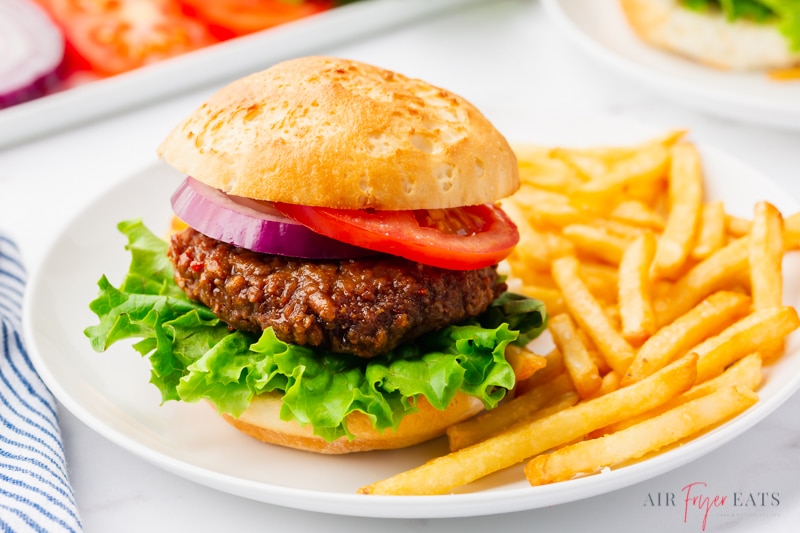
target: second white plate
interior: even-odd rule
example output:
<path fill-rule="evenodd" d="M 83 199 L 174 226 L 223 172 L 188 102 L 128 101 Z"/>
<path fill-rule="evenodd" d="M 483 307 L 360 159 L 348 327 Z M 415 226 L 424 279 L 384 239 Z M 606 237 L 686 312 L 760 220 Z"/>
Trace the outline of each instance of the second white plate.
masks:
<path fill-rule="evenodd" d="M 715 70 L 651 47 L 638 38 L 628 24 L 616 0 L 542 0 L 546 10 L 571 39 L 592 56 L 629 78 L 645 85 L 669 98 L 700 111 L 753 124 L 800 130 L 800 80 L 781 82 L 771 81 L 764 73 L 738 73 Z"/>

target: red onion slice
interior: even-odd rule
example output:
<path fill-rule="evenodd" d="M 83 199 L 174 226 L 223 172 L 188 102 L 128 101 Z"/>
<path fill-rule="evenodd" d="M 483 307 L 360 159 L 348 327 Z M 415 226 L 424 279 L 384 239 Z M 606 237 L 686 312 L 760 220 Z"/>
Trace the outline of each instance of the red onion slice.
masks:
<path fill-rule="evenodd" d="M 212 238 L 257 252 L 302 258 L 321 259 L 339 259 L 374 255 L 375 252 L 354 246 L 317 234 L 306 227 L 282 215 L 269 203 L 231 195 L 204 184 L 188 176 L 171 197 L 172 209 L 178 217 L 194 229 Z"/>
<path fill-rule="evenodd" d="M 0 109 L 14 105 L 43 95 L 59 81 L 57 70 L 63 60 L 65 47 L 63 35 L 38 5 L 26 0 L 0 0 Z"/>

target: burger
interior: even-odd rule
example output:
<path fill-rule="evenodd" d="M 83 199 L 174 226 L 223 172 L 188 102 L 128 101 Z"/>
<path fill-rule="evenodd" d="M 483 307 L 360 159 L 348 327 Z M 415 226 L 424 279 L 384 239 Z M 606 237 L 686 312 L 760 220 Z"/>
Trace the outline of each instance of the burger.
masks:
<path fill-rule="evenodd" d="M 130 272 L 118 288 L 102 276 L 99 296 L 90 305 L 100 322 L 84 330 L 98 352 L 122 339 L 138 339 L 132 346 L 151 361 L 151 382 L 161 390 L 162 400 L 208 401 L 236 428 L 265 442 L 326 454 L 404 447 L 436 437 L 454 423 L 496 406 L 515 386 L 515 374 L 504 353 L 510 344 L 524 345 L 545 328 L 546 314 L 541 302 L 510 293 L 497 267 L 519 240 L 517 229 L 496 202 L 518 189 L 517 161 L 505 138 L 467 100 L 431 84 L 359 62 L 329 57 L 307 57 L 288 61 L 238 80 L 218 91 L 173 130 L 158 148 L 161 157 L 186 177 L 171 198 L 177 229 L 166 242 L 136 219 L 119 223 L 131 253 Z"/>
<path fill-rule="evenodd" d="M 621 6 L 629 22 L 642 39 L 656 46 L 716 68 L 741 71 L 788 69 L 800 65 L 800 2 L 772 0 L 621 0 Z"/>

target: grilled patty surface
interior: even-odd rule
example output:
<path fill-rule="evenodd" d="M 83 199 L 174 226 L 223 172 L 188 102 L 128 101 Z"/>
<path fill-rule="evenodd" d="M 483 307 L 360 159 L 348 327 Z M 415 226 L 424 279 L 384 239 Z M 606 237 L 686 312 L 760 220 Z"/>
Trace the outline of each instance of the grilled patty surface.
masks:
<path fill-rule="evenodd" d="M 338 353 L 347 353 L 367 358 L 386 352 L 429 331 L 436 330 L 482 313 L 494 299 L 506 290 L 494 267 L 463 271 L 442 269 L 387 255 L 341 260 L 309 260 L 258 253 L 218 241 L 189 228 L 172 236 L 169 255 L 175 267 L 175 282 L 193 299 L 203 303 L 232 328 L 255 332 L 272 327 L 277 337 L 285 342 L 325 348 Z"/>

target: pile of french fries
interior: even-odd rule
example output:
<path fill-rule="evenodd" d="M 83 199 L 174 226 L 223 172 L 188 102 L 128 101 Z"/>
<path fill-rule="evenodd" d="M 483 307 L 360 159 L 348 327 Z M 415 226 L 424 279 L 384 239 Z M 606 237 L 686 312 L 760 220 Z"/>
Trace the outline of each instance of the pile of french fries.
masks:
<path fill-rule="evenodd" d="M 451 453 L 358 490 L 365 494 L 445 494 L 494 472 L 523 463 L 525 476 L 535 486 L 603 472 L 683 443 L 738 415 L 757 402 L 763 368 L 782 356 L 787 336 L 800 326 L 797 310 L 783 303 L 783 259 L 786 252 L 800 248 L 800 213 L 785 216 L 769 202 L 757 202 L 750 217 L 731 216 L 722 202 L 706 199 L 701 156 L 683 131 L 675 131 L 632 147 L 564 148 L 518 147 L 522 188 L 502 205 L 520 228 L 521 242 L 508 261 L 514 289 L 545 302 L 550 315 L 548 329 L 553 348 L 547 354 L 515 349 L 509 359 L 516 368 L 527 368 L 529 377 L 519 381 L 513 396 L 495 409 L 448 428 Z"/>

